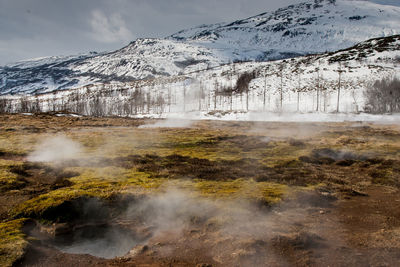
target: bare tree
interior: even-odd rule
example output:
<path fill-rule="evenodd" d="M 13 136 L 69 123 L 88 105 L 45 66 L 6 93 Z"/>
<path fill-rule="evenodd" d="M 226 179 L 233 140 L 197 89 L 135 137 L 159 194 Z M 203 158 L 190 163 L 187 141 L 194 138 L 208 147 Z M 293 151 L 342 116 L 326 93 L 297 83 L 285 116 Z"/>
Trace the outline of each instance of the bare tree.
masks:
<path fill-rule="evenodd" d="M 320 97 L 320 60 L 318 63 L 318 68 L 317 66 L 315 70 L 317 73 L 316 88 L 317 96 L 316 105 L 316 109 L 317 113 L 319 111 Z"/>
<path fill-rule="evenodd" d="M 187 94 L 186 89 L 186 81 L 184 81 L 183 90 L 183 112 L 186 112 L 186 92 Z"/>
<path fill-rule="evenodd" d="M 11 113 L 12 111 L 12 102 L 11 100 L 4 97 L 0 98 L 0 113 Z"/>
<path fill-rule="evenodd" d="M 151 113 L 150 112 L 151 106 L 152 105 L 151 100 L 152 100 L 150 91 L 148 91 L 146 95 L 146 100 L 147 110 L 147 114 Z"/>
<path fill-rule="evenodd" d="M 198 90 L 197 95 L 199 99 L 199 111 L 201 111 L 201 101 L 204 97 L 204 90 L 203 85 L 201 81 L 199 81 L 199 92 Z"/>
<path fill-rule="evenodd" d="M 344 72 L 346 71 L 342 69 L 341 62 L 339 62 L 339 67 L 337 71 L 338 73 L 338 82 L 337 99 L 337 107 L 336 112 L 339 113 L 340 101 L 341 84 L 341 77 L 343 72 Z"/>
<path fill-rule="evenodd" d="M 21 96 L 20 99 L 19 108 L 19 112 L 29 112 L 29 104 L 28 97 L 26 96 Z"/>
<path fill-rule="evenodd" d="M 279 78 L 280 79 L 279 96 L 279 104 L 275 103 L 276 108 L 280 110 L 280 112 L 283 111 L 283 88 L 284 70 L 284 65 L 285 61 L 279 63 L 278 67 L 278 71 L 276 74 Z M 279 109 L 278 107 L 279 105 Z"/>
<path fill-rule="evenodd" d="M 172 87 L 168 86 L 168 111 L 170 114 L 171 110 L 171 105 L 172 99 L 171 88 Z"/>
<path fill-rule="evenodd" d="M 366 101 L 366 105 L 365 110 L 372 113 L 387 113 L 400 112 L 400 80 L 396 78 L 391 80 L 387 79 L 377 80 L 373 85 L 369 86 L 365 92 Z"/>
<path fill-rule="evenodd" d="M 30 112 L 34 113 L 38 113 L 41 112 L 40 102 L 38 96 L 35 96 L 33 101 L 29 101 L 31 102 L 30 105 Z"/>
<path fill-rule="evenodd" d="M 232 63 L 231 66 L 232 67 L 230 75 L 231 87 L 232 89 L 233 87 L 233 76 L 235 72 L 235 63 Z M 230 90 L 230 109 L 232 112 L 233 108 L 233 90 Z"/>
<path fill-rule="evenodd" d="M 265 67 L 263 73 L 264 79 L 263 96 L 263 111 L 267 110 L 266 109 L 266 99 L 267 83 L 267 71 L 270 69 L 267 67 Z"/>
<path fill-rule="evenodd" d="M 101 98 L 99 95 L 95 95 L 91 100 L 90 105 L 90 112 L 92 116 L 99 117 L 104 116 L 104 106 Z"/>
<path fill-rule="evenodd" d="M 219 80 L 215 79 L 214 86 L 215 90 L 214 88 L 214 110 L 216 110 L 217 106 L 217 94 L 218 96 L 219 86 L 218 81 Z"/>
<path fill-rule="evenodd" d="M 159 114 L 162 114 L 164 110 L 165 101 L 163 96 L 161 95 L 163 94 L 158 94 L 155 100 L 155 105 Z"/>
<path fill-rule="evenodd" d="M 297 107 L 297 112 L 299 112 L 300 108 L 300 101 L 301 83 L 301 75 L 304 71 L 301 67 L 302 62 L 298 62 L 295 67 L 295 69 L 294 73 L 297 74 Z"/>

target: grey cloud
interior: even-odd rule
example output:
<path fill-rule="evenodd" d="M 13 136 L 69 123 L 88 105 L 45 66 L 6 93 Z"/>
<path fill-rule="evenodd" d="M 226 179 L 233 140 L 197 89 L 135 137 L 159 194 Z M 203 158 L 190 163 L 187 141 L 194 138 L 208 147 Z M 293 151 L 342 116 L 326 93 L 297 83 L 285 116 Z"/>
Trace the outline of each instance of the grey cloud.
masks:
<path fill-rule="evenodd" d="M 133 35 L 131 31 L 127 27 L 126 23 L 122 17 L 119 13 L 114 13 L 108 16 L 100 10 L 93 10 L 91 13 L 90 24 L 93 32 L 91 34 L 93 39 L 97 40 L 99 42 L 109 43 L 113 43 L 121 41 L 128 41 L 133 39 Z"/>

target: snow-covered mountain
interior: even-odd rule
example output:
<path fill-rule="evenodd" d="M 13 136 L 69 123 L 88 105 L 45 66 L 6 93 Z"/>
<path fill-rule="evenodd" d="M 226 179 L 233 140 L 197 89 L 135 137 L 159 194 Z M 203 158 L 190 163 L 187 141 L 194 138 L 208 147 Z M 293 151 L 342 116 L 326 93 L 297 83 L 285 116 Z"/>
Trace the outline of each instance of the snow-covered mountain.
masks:
<path fill-rule="evenodd" d="M 217 51 L 201 46 L 165 39 L 138 39 L 122 49 L 113 52 L 107 53 L 62 57 L 51 57 L 25 61 L 3 67 L 0 67 L 0 94 L 30 93 L 29 94 L 41 93 L 98 83 L 121 82 L 176 75 L 186 73 L 217 66 L 230 60 L 220 55 Z"/>
<path fill-rule="evenodd" d="M 367 88 L 377 80 L 399 77 L 400 69 L 400 34 L 395 36 L 376 38 L 360 43 L 355 46 L 335 52 L 264 62 L 243 62 L 223 65 L 218 67 L 182 75 L 137 81 L 91 85 L 76 89 L 56 91 L 57 92 L 25 97 L 15 96 L 5 96 L 0 99 L 0 112 L 70 112 L 87 115 L 102 116 L 108 115 L 119 116 L 144 116 L 149 117 L 171 116 L 198 118 L 214 118 L 237 119 L 245 113 L 248 119 L 268 120 L 271 113 L 300 113 L 307 114 L 313 112 L 329 114 L 338 112 L 349 113 L 358 113 L 371 109 L 371 99 L 365 93 Z"/>
<path fill-rule="evenodd" d="M 400 33 L 400 7 L 363 1 L 329 0 L 309 0 L 304 3 L 283 8 L 273 12 L 265 13 L 249 18 L 232 22 L 201 26 L 179 32 L 163 39 L 138 39 L 127 46 L 115 52 L 63 57 L 53 57 L 27 61 L 0 67 L 0 94 L 33 93 L 41 93 L 98 83 L 121 82 L 191 73 L 200 70 L 212 68 L 222 64 L 240 60 L 263 61 L 343 49 L 371 38 L 395 35 Z"/>
<path fill-rule="evenodd" d="M 328 51 L 334 51 L 348 47 L 371 38 L 400 34 L 400 7 L 376 4 L 366 1 L 332 0 L 315 0 L 279 9 L 274 12 L 265 13 L 252 17 L 228 23 L 223 23 L 211 25 L 204 25 L 173 34 L 170 38 L 191 43 L 199 44 L 221 50 L 231 58 L 244 59 L 254 59 L 267 60 Z"/>

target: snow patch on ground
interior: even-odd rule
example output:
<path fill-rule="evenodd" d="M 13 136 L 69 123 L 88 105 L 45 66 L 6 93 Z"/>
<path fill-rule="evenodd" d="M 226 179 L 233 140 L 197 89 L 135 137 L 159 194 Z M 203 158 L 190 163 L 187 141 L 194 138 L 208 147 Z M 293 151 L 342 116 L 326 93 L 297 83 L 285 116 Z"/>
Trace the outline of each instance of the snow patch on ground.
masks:
<path fill-rule="evenodd" d="M 134 117 L 139 118 L 145 118 L 164 119 L 166 120 L 152 125 L 152 127 L 189 127 L 191 124 L 184 124 L 184 122 L 190 122 L 198 120 L 209 120 L 232 121 L 249 121 L 272 122 L 366 122 L 386 124 L 400 124 L 400 114 L 392 114 L 378 115 L 363 113 L 356 114 L 346 113 L 331 114 L 327 113 L 286 113 L 256 112 L 231 112 L 218 116 L 213 116 L 206 112 L 189 112 L 187 113 L 167 113 L 160 116 L 143 116 L 139 115 Z M 179 126 L 174 125 L 168 126 L 170 122 L 180 122 Z M 148 128 L 146 125 L 142 128 Z"/>

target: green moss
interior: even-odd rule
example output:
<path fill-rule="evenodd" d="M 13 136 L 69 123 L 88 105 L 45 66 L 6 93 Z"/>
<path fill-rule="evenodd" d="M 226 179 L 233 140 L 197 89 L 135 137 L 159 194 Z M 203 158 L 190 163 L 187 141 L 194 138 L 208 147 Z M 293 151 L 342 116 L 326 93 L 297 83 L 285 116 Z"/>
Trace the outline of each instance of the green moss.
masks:
<path fill-rule="evenodd" d="M 150 178 L 150 175 L 146 173 L 134 171 L 128 174 L 126 181 L 122 182 L 122 185 L 125 190 L 128 189 L 140 188 L 152 190 L 153 189 L 157 189 L 162 185 L 169 181 L 166 179 L 156 178 Z"/>
<path fill-rule="evenodd" d="M 19 180 L 18 175 L 12 172 L 11 173 L 11 168 L 14 167 L 22 166 L 22 162 L 18 162 L 9 160 L 6 160 L 0 159 L 0 192 L 9 191 L 7 190 L 17 189 L 23 185 L 24 183 L 23 181 Z"/>
<path fill-rule="evenodd" d="M 23 257 L 24 254 L 27 247 L 28 243 L 25 239 L 25 235 L 23 233 L 21 229 L 26 219 L 20 219 L 11 221 L 0 223 L 0 266 L 11 266 L 18 260 Z"/>
<path fill-rule="evenodd" d="M 201 195 L 208 197 L 221 198 L 227 197 L 230 198 L 241 198 L 253 200 L 262 200 L 268 203 L 273 204 L 281 201 L 284 195 L 287 190 L 287 186 L 275 183 L 261 182 L 256 182 L 253 180 L 236 179 L 238 180 L 220 182 L 216 181 L 212 181 L 196 180 L 192 186 L 201 193 Z"/>

